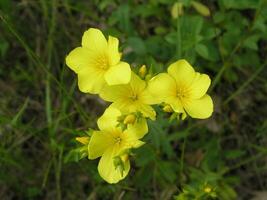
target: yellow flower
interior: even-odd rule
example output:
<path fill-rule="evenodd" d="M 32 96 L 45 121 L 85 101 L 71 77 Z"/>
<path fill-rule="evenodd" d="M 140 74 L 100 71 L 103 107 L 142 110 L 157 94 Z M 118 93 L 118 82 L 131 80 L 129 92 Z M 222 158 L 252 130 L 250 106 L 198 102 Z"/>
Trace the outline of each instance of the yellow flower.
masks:
<path fill-rule="evenodd" d="M 204 119 L 210 117 L 213 111 L 213 103 L 211 97 L 208 95 L 206 93 L 210 85 L 211 81 L 208 75 L 199 73 L 195 71 L 191 65 L 185 60 L 179 60 L 168 67 L 168 73 L 161 73 L 151 79 L 148 85 L 148 89 L 154 98 L 154 103 L 159 103 L 163 102 L 169 104 L 176 113 L 182 113 L 185 117 L 186 113 L 194 118 Z"/>
<path fill-rule="evenodd" d="M 138 112 L 142 113 L 144 117 L 148 117 L 153 120 L 155 119 L 156 115 L 156 114 L 153 108 L 151 107 L 153 99 L 151 99 L 151 97 L 149 93 L 146 89 L 146 82 L 138 77 L 135 73 L 132 72 L 131 77 L 131 79 L 129 83 L 124 85 L 106 86 L 103 89 L 100 94 L 100 97 L 106 101 L 113 102 L 110 107 L 114 107 L 120 110 L 121 112 L 126 113 L 131 113 Z"/>
<path fill-rule="evenodd" d="M 95 159 L 101 156 L 98 166 L 98 171 L 100 175 L 103 179 L 109 183 L 116 183 L 121 180 L 125 178 L 128 173 L 130 169 L 130 163 L 129 159 L 128 150 L 132 148 L 137 148 L 144 144 L 143 142 L 138 139 L 143 137 L 148 131 L 145 119 L 142 120 L 137 123 L 128 125 L 127 129 L 123 131 L 120 127 L 117 126 L 118 122 L 117 119 L 121 114 L 121 112 L 115 108 L 109 107 L 105 112 L 99 119 L 97 123 L 100 131 L 94 131 L 91 137 L 89 142 L 88 149 L 89 159 Z"/>
<path fill-rule="evenodd" d="M 78 76 L 78 85 L 81 92 L 89 93 L 98 94 L 106 83 L 109 85 L 126 84 L 130 81 L 131 71 L 129 64 L 125 62 L 120 62 L 121 54 L 118 49 L 119 43 L 118 39 L 109 35 L 108 42 L 105 37 L 99 29 L 91 28 L 84 32 L 82 39 L 82 46 L 76 48 L 70 52 L 66 59 L 66 63 Z"/>

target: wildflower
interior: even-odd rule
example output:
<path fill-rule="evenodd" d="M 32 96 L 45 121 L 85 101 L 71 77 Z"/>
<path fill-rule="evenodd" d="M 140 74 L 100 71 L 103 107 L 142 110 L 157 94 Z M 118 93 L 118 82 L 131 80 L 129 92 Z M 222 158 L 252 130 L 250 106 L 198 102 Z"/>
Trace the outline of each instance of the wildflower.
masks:
<path fill-rule="evenodd" d="M 194 118 L 198 118 L 202 119 L 210 117 L 213 111 L 213 104 L 212 100 L 210 96 L 206 94 L 207 90 L 210 85 L 211 81 L 208 75 L 199 73 L 195 71 L 189 63 L 185 60 L 179 60 L 168 67 L 168 73 L 161 73 L 151 79 L 148 85 L 148 89 L 150 93 L 154 96 L 154 103 L 159 103 L 163 102 L 169 104 L 176 113 L 181 113 L 185 118 L 186 113 Z"/>
<path fill-rule="evenodd" d="M 204 188 L 204 192 L 206 193 L 210 193 L 212 190 L 212 188 L 208 186 Z"/>
<path fill-rule="evenodd" d="M 147 131 L 147 126 L 145 120 L 139 122 L 134 124 L 129 125 L 127 129 L 123 130 L 117 126 L 117 118 L 121 115 L 120 111 L 114 108 L 109 107 L 105 112 L 99 119 L 97 123 L 100 131 L 94 131 L 91 137 L 89 142 L 88 149 L 89 159 L 95 159 L 101 156 L 98 166 L 98 171 L 100 175 L 103 179 L 109 183 L 116 183 L 121 180 L 125 178 L 128 173 L 130 169 L 129 152 L 130 148 L 138 148 L 145 143 L 138 139 L 141 139 Z"/>
<path fill-rule="evenodd" d="M 107 108 L 102 116 L 98 119 L 97 123 L 99 128 L 102 130 L 108 129 L 112 126 L 114 127 L 118 127 L 120 121 L 119 119 L 123 116 L 124 116 L 122 112 L 116 108 L 110 106 L 110 107 Z M 148 131 L 148 128 L 147 123 L 145 118 L 137 117 L 135 115 L 135 121 L 131 123 L 127 123 L 127 127 L 125 127 L 132 130 L 137 129 L 139 130 L 135 131 L 133 132 L 139 133 L 138 138 L 142 138 Z M 123 124 L 128 116 L 130 116 L 134 114 L 130 114 L 125 117 L 123 117 Z"/>
<path fill-rule="evenodd" d="M 117 38 L 110 36 L 109 35 L 108 42 L 105 37 L 99 29 L 91 28 L 84 32 L 82 39 L 82 46 L 76 48 L 70 52 L 66 58 L 66 63 L 78 76 L 78 85 L 81 92 L 89 93 L 98 94 L 106 83 L 109 85 L 124 84 L 128 83 L 130 81 L 131 71 L 129 64 L 125 62 L 120 61 L 121 54 L 118 50 L 119 42 Z"/>
<path fill-rule="evenodd" d="M 148 117 L 153 120 L 155 119 L 156 114 L 153 108 L 151 107 L 153 99 L 151 99 L 151 97 L 149 93 L 146 89 L 146 82 L 138 77 L 135 73 L 134 74 L 132 71 L 130 83 L 123 85 L 105 86 L 101 92 L 100 97 L 106 101 L 110 102 L 114 102 L 110 106 L 119 109 L 121 112 L 126 113 L 133 113 L 138 112 L 142 113 L 144 117 Z"/>

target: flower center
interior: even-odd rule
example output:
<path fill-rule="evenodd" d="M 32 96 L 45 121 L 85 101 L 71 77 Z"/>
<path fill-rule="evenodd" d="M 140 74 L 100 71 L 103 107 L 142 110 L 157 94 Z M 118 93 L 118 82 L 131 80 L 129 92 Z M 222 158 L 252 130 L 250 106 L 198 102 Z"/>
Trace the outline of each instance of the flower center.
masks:
<path fill-rule="evenodd" d="M 99 69 L 103 70 L 107 70 L 109 68 L 109 64 L 108 59 L 105 55 L 103 55 L 99 56 L 96 60 L 96 65 Z"/>
<path fill-rule="evenodd" d="M 181 85 L 181 86 L 177 88 L 177 94 L 176 92 L 177 97 L 181 99 L 188 98 L 189 98 L 190 94 L 190 89 L 187 87 L 183 85 Z"/>
<path fill-rule="evenodd" d="M 130 97 L 131 100 L 133 101 L 137 101 L 138 99 L 138 95 L 136 94 L 132 94 Z"/>
<path fill-rule="evenodd" d="M 119 136 L 118 136 L 113 139 L 115 139 L 115 143 L 118 144 L 120 144 L 122 142 L 122 138 Z"/>

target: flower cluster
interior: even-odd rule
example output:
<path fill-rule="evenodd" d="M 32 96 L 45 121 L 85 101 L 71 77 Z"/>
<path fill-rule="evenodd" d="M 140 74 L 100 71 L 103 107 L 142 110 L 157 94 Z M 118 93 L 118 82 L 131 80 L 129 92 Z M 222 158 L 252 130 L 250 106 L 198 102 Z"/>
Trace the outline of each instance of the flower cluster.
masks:
<path fill-rule="evenodd" d="M 148 132 L 147 120 L 156 120 L 156 112 L 151 105 L 163 105 L 163 111 L 170 112 L 183 119 L 188 115 L 194 118 L 204 119 L 210 117 L 213 111 L 213 102 L 209 95 L 206 94 L 211 82 L 208 75 L 196 72 L 190 64 L 185 60 L 178 60 L 169 66 L 166 73 L 161 73 L 149 79 L 146 78 L 147 70 L 145 64 L 140 68 L 138 75 L 132 71 L 128 63 L 121 61 L 121 54 L 119 51 L 119 42 L 117 38 L 109 36 L 108 41 L 99 29 L 91 28 L 84 33 L 81 46 L 72 50 L 66 58 L 66 65 L 78 75 L 78 86 L 80 90 L 85 93 L 97 94 L 104 100 L 111 103 L 102 116 L 97 120 L 98 130 L 94 130 L 89 137 L 80 137 L 76 139 L 86 146 L 84 149 L 89 159 L 95 159 L 101 157 L 98 166 L 98 171 L 101 177 L 109 183 L 116 183 L 126 177 L 130 169 L 130 162 L 129 158 L 132 154 L 130 149 L 138 148 L 145 143 L 141 140 Z"/>

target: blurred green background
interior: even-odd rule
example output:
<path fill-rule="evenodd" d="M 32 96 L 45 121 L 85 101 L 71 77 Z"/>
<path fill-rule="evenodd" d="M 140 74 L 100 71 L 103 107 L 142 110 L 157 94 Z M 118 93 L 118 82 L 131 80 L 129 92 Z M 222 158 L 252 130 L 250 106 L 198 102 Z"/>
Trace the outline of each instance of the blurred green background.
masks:
<path fill-rule="evenodd" d="M 205 0 L 201 1 L 183 0 L 86 0 L 0 0 L 0 136 L 0 200 L 19 199 L 75 199 L 150 199 L 165 200 L 218 199 L 223 200 L 240 199 L 267 200 L 267 73 L 266 66 L 267 44 L 267 0 Z M 83 159 L 78 162 L 80 155 L 76 149 L 79 145 L 74 138 L 82 134 L 90 128 L 96 128 L 96 120 L 108 105 L 96 96 L 83 94 L 78 90 L 76 76 L 65 64 L 65 56 L 74 48 L 80 45 L 82 33 L 90 27 L 100 28 L 106 35 L 110 34 L 119 38 L 124 60 L 132 64 L 134 70 L 145 63 L 154 74 L 165 70 L 170 63 L 180 58 L 185 58 L 200 72 L 209 74 L 212 79 L 212 85 L 209 92 L 215 103 L 214 115 L 208 120 L 169 121 L 167 114 L 159 114 L 157 122 L 149 122 L 150 132 L 144 139 L 147 144 L 135 152 L 130 173 L 126 179 L 115 185 L 109 185 L 102 180 L 97 172 L 97 160 L 91 161 Z"/>

